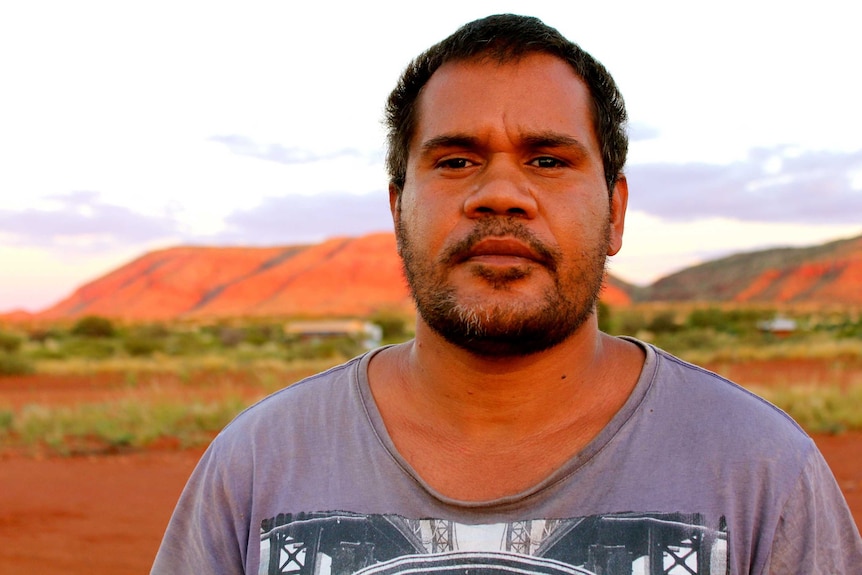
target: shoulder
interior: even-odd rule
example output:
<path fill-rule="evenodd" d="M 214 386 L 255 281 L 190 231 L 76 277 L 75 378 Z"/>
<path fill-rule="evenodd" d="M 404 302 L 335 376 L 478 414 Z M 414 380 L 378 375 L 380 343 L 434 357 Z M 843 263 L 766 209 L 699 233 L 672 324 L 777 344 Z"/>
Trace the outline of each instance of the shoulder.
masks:
<path fill-rule="evenodd" d="M 337 420 L 344 413 L 354 411 L 361 406 L 359 383 L 368 353 L 349 361 L 292 383 L 256 402 L 239 413 L 219 434 L 212 444 L 217 448 L 234 444 L 247 445 L 256 442 L 265 442 L 277 429 L 281 433 L 291 433 L 319 426 L 321 422 Z"/>
<path fill-rule="evenodd" d="M 367 428 L 365 409 L 358 382 L 368 353 L 349 361 L 291 384 L 251 405 L 236 416 L 213 440 L 199 462 L 196 474 L 205 474 L 210 478 L 204 483 L 229 485 L 232 492 L 246 492 L 249 485 L 262 470 L 279 478 L 299 466 L 313 464 L 321 452 L 338 445 L 341 439 L 357 435 L 354 430 Z"/>
<path fill-rule="evenodd" d="M 302 405 L 306 406 L 314 402 L 332 400 L 334 395 L 349 391 L 350 385 L 355 385 L 359 369 L 366 355 L 361 355 L 346 362 L 309 376 L 290 384 L 267 396 L 244 410 L 237 416 L 237 420 L 256 417 L 274 409 Z"/>
<path fill-rule="evenodd" d="M 691 449 L 721 455 L 728 463 L 743 457 L 777 463 L 786 469 L 801 469 L 807 459 L 816 448 L 810 438 L 794 420 L 773 404 L 720 375 L 684 361 L 654 346 L 645 344 L 647 351 L 647 359 L 641 381 L 649 386 L 641 406 L 640 422 L 677 438 L 675 442 L 687 444 Z"/>
<path fill-rule="evenodd" d="M 855 522 L 838 485 L 819 452 L 814 452 L 809 458 L 795 485 L 783 504 L 771 552 L 769 573 L 855 573 L 862 564 L 862 540 Z"/>
<path fill-rule="evenodd" d="M 765 425 L 774 425 L 791 433 L 806 436 L 800 426 L 787 414 L 763 398 L 722 376 L 699 366 L 689 363 L 661 349 L 651 346 L 655 353 L 656 360 L 654 383 L 661 393 L 674 394 L 678 400 L 690 404 L 691 409 L 706 409 L 712 414 L 748 418 L 756 416 L 764 419 L 757 422 L 761 427 Z"/>

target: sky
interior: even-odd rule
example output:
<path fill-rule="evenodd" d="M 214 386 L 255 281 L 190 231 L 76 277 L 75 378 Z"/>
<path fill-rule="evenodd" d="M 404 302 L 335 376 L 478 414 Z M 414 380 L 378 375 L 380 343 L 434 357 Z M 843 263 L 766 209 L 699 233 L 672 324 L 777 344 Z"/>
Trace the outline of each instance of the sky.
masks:
<path fill-rule="evenodd" d="M 382 124 L 382 105 L 408 61 L 470 20 L 502 11 L 538 16 L 599 59 L 613 74 L 625 98 L 630 116 L 629 207 L 623 250 L 610 262 L 611 273 L 642 286 L 687 266 L 733 253 L 779 246 L 803 246 L 862 234 L 862 78 L 857 71 L 862 44 L 855 7 L 849 2 L 609 2 L 481 1 L 308 3 L 239 1 L 47 2 L 37 1 L 0 4 L 0 312 L 16 309 L 38 311 L 58 302 L 77 288 L 151 250 L 180 245 L 287 245 L 390 229 Z"/>

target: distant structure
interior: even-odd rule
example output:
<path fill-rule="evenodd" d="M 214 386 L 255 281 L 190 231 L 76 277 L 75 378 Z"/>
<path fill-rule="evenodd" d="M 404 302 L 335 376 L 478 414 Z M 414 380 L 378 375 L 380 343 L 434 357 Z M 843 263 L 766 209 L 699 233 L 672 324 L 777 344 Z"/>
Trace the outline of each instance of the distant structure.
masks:
<path fill-rule="evenodd" d="M 362 346 L 369 350 L 379 346 L 382 340 L 382 328 L 374 323 L 358 320 L 320 320 L 316 321 L 298 321 L 290 322 L 285 328 L 285 333 L 297 337 L 303 341 L 316 342 L 340 338 L 350 338 L 360 342 Z"/>
<path fill-rule="evenodd" d="M 757 323 L 757 328 L 762 332 L 769 333 L 773 335 L 785 336 L 790 334 L 797 330 L 797 323 L 795 320 L 779 316 L 778 316 L 770 320 L 761 321 Z"/>

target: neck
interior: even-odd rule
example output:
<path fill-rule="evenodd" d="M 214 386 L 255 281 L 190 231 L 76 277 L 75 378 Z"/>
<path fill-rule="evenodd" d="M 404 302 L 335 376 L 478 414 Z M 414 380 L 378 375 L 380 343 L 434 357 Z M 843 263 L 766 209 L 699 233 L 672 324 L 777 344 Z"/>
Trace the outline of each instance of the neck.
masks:
<path fill-rule="evenodd" d="M 496 358 L 480 357 L 452 345 L 420 321 L 414 341 L 385 350 L 375 355 L 368 369 L 370 387 L 392 441 L 402 455 L 422 478 L 443 494 L 462 500 L 487 500 L 521 491 L 547 477 L 594 438 L 622 406 L 637 380 L 643 358 L 636 345 L 600 334 L 593 320 L 566 341 L 548 350 L 527 356 Z"/>
<path fill-rule="evenodd" d="M 415 340 L 400 350 L 398 379 L 405 395 L 423 403 L 423 409 L 451 422 L 454 431 L 493 434 L 495 429 L 507 433 L 521 426 L 535 428 L 537 422 L 554 425 L 555 414 L 572 414 L 572 401 L 591 403 L 593 395 L 604 395 L 599 384 L 607 343 L 592 320 L 564 342 L 550 349 L 526 356 L 500 357 L 481 357 L 451 344 L 419 320 Z M 560 397 L 567 397 L 569 401 L 561 402 Z"/>

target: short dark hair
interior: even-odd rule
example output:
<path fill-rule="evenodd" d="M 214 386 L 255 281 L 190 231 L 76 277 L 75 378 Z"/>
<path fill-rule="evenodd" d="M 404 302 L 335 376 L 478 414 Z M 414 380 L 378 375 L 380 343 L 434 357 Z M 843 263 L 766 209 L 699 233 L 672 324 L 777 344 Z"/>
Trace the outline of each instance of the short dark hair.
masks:
<path fill-rule="evenodd" d="M 606 183 L 610 194 L 625 164 L 628 146 L 628 139 L 625 128 L 627 117 L 623 98 L 613 79 L 604 66 L 576 44 L 568 40 L 555 29 L 533 17 L 506 14 L 491 16 L 468 23 L 444 40 L 428 49 L 408 65 L 388 99 L 385 111 L 388 150 L 386 160 L 390 181 L 400 192 L 404 186 L 410 144 L 415 132 L 417 117 L 416 103 L 423 87 L 439 67 L 448 62 L 487 58 L 502 63 L 513 61 L 531 53 L 545 53 L 556 56 L 567 62 L 587 86 L 590 92 L 594 126 L 601 152 Z"/>

